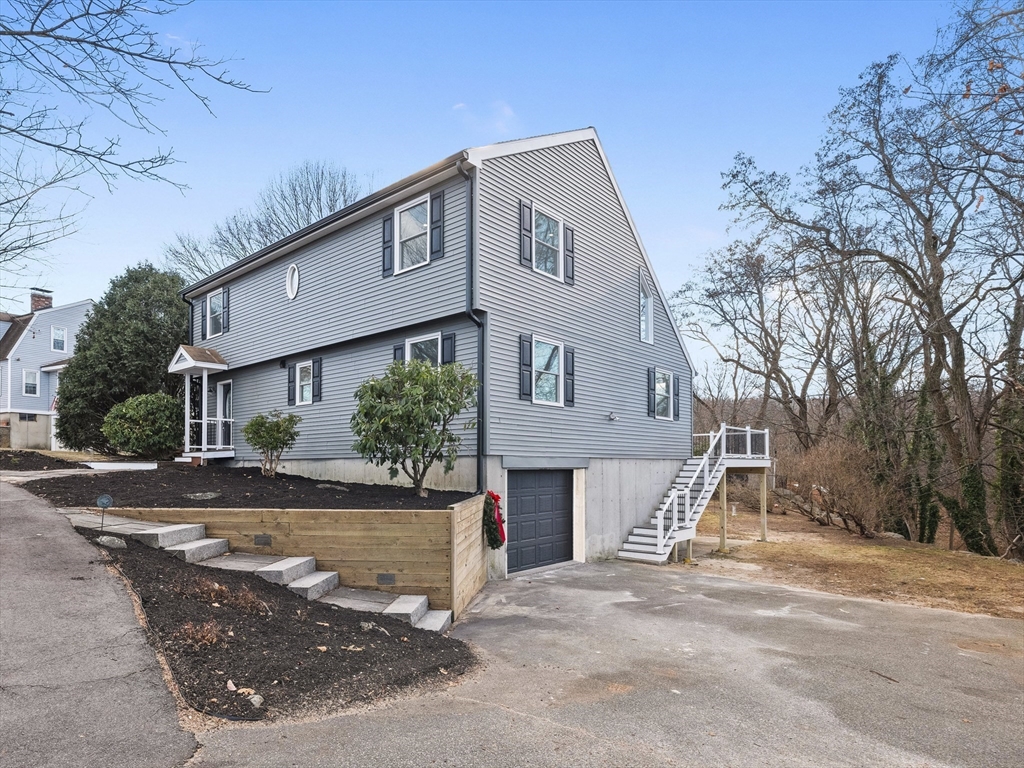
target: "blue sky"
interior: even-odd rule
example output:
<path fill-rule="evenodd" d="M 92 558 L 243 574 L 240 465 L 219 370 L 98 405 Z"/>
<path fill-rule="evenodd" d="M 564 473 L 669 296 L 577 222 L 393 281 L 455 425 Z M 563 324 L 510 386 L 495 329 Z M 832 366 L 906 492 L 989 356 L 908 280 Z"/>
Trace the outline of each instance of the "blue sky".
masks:
<path fill-rule="evenodd" d="M 52 247 L 52 264 L 33 283 L 54 289 L 57 304 L 102 296 L 111 277 L 140 260 L 160 261 L 163 247 L 179 230 L 205 234 L 214 222 L 250 202 L 266 179 L 307 159 L 327 158 L 373 180 L 378 188 L 466 147 L 587 126 L 597 129 L 663 286 L 670 292 L 686 279 L 703 254 L 728 240 L 719 177 L 739 150 L 753 155 L 762 165 L 792 172 L 812 157 L 839 87 L 852 84 L 867 64 L 896 51 L 913 58 L 927 49 L 952 10 L 946 2 L 483 3 L 200 2 L 157 22 L 167 41 L 200 40 L 210 55 L 235 57 L 231 73 L 268 93 L 245 93 L 205 83 L 216 117 L 181 93 L 170 93 L 150 114 L 167 136 L 121 133 L 126 154 L 172 146 L 180 163 L 170 170 L 174 179 L 190 186 L 184 194 L 165 184 L 123 181 L 112 194 L 95 182 L 82 187 L 93 198 L 82 215 L 78 233 Z M 98 117 L 93 126 L 105 134 L 119 129 L 113 122 Z M 4 308 L 22 312 L 28 296 L 22 293 Z"/>

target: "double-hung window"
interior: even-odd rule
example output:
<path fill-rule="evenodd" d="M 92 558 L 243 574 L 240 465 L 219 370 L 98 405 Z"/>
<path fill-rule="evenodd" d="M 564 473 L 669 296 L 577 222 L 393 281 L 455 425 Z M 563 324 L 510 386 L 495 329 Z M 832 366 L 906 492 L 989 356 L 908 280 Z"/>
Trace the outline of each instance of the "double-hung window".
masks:
<path fill-rule="evenodd" d="M 398 209 L 397 218 L 398 261 L 396 273 L 408 270 L 428 263 L 430 258 L 428 241 L 429 217 L 429 197 L 425 196 L 410 204 Z"/>
<path fill-rule="evenodd" d="M 39 386 L 39 371 L 33 370 L 23 370 L 23 396 L 40 397 Z"/>
<path fill-rule="evenodd" d="M 556 405 L 561 405 L 563 396 L 562 377 L 562 345 L 535 337 L 533 341 L 533 402 L 538 403 L 544 403 Z"/>
<path fill-rule="evenodd" d="M 654 412 L 655 418 L 672 420 L 672 374 L 668 372 L 657 369 L 655 371 Z"/>
<path fill-rule="evenodd" d="M 224 300 L 223 291 L 217 291 L 208 295 L 207 302 L 207 309 L 208 313 L 207 324 L 208 331 L 207 338 L 218 336 L 224 332 Z"/>
<path fill-rule="evenodd" d="M 297 378 L 296 405 L 309 404 L 313 402 L 313 363 L 311 361 L 296 365 Z"/>
<path fill-rule="evenodd" d="M 420 360 L 428 363 L 436 367 L 440 364 L 441 333 L 409 339 L 406 342 L 405 358 L 407 361 Z"/>
<path fill-rule="evenodd" d="M 650 343 L 654 343 L 653 322 L 653 299 L 652 292 L 648 287 L 645 281 L 642 278 L 640 283 L 639 304 L 639 321 L 640 339 L 645 342 Z"/>
<path fill-rule="evenodd" d="M 51 326 L 51 351 L 60 352 L 65 352 L 67 348 L 67 330 L 63 327 Z"/>
<path fill-rule="evenodd" d="M 560 220 L 546 213 L 534 205 L 533 214 L 534 218 L 533 239 L 533 266 L 535 270 L 559 280 L 562 278 L 562 224 Z"/>

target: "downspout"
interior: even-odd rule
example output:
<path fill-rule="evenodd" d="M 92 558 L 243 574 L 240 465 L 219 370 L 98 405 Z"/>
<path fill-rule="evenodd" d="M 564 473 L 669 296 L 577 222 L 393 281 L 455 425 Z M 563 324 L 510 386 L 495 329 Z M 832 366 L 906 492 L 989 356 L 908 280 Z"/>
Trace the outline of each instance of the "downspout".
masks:
<path fill-rule="evenodd" d="M 194 332 L 193 328 L 194 322 L 194 315 L 193 317 L 194 309 L 191 300 L 182 294 L 180 294 L 180 297 L 184 303 L 186 303 L 189 308 L 188 317 L 188 332 L 187 339 L 190 346 L 194 346 L 194 341 L 193 336 Z"/>
<path fill-rule="evenodd" d="M 473 307 L 474 299 L 473 290 L 476 261 L 476 256 L 474 252 L 473 209 L 474 204 L 472 175 L 463 167 L 463 160 L 459 159 L 456 165 L 458 172 L 466 181 L 466 305 L 465 314 L 477 327 L 477 345 L 478 355 L 477 366 L 479 385 L 477 397 L 477 464 L 476 468 L 477 482 L 477 493 L 483 493 L 484 461 L 484 367 L 485 363 L 484 344 L 484 321 L 475 312 Z"/>

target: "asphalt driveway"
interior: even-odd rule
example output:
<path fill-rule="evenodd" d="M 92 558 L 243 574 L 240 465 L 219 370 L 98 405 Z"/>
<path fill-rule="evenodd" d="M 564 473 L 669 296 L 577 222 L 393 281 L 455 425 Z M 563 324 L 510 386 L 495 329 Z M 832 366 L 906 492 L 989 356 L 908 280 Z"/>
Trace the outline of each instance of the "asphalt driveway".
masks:
<path fill-rule="evenodd" d="M 191 764 L 205 766 L 841 766 L 871 766 L 1017 768 L 1024 764 L 1024 622 L 846 598 L 700 575 L 699 567 L 682 570 L 614 562 L 573 566 L 489 585 L 453 634 L 481 648 L 487 667 L 472 680 L 443 692 L 312 723 L 225 730 L 200 736 L 201 748 Z"/>

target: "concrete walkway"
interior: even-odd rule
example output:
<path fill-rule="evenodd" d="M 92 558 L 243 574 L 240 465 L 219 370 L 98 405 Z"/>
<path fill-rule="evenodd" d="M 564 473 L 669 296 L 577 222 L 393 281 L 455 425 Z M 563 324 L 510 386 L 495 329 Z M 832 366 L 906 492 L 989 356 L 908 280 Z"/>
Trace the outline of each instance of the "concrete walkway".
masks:
<path fill-rule="evenodd" d="M 194 753 L 195 739 L 179 728 L 174 703 L 121 582 L 97 562 L 97 550 L 74 532 L 68 522 L 48 504 L 9 483 L 0 483 L 0 740 L 0 766 L 154 766 L 180 766 Z"/>
<path fill-rule="evenodd" d="M 35 480 L 66 476 L 85 475 L 92 475 L 115 471 L 144 471 L 156 469 L 156 463 L 139 463 L 95 462 L 86 467 L 70 469 L 19 471 L 0 471 L 0 481 L 6 482 L 17 485 Z"/>

